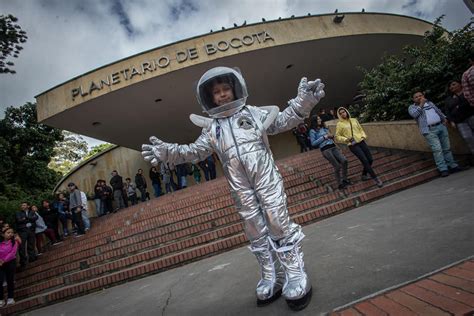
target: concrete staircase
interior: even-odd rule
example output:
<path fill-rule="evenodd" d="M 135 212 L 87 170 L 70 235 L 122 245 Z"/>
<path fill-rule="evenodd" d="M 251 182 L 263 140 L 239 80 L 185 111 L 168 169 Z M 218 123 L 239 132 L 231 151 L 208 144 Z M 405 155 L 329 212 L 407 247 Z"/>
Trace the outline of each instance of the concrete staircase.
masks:
<path fill-rule="evenodd" d="M 0 309 L 2 315 L 14 314 L 82 295 L 134 279 L 153 274 L 247 244 L 243 231 L 243 225 L 233 205 L 226 180 L 222 178 L 185 189 L 95 220 L 92 229 L 83 238 L 67 238 L 63 244 L 53 247 L 25 270 L 17 274 L 15 295 L 17 303 L 7 308 Z M 276 162 L 284 179 L 290 215 L 298 223 L 304 225 L 351 209 L 389 194 L 438 177 L 438 173 L 432 160 L 419 153 L 382 150 L 373 150 L 374 168 L 385 184 L 383 188 L 378 188 L 372 180 L 360 182 L 362 166 L 349 151 L 343 151 L 349 161 L 349 175 L 353 184 L 343 191 L 337 189 L 333 174 L 333 168 L 322 156 L 319 150 L 304 153 Z"/>

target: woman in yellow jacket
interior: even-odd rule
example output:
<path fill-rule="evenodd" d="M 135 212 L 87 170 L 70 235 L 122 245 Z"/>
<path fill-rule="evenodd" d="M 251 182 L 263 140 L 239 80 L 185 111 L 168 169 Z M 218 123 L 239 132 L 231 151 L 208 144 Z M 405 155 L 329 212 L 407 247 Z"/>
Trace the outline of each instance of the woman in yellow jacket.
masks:
<path fill-rule="evenodd" d="M 362 174 L 362 180 L 366 180 L 370 179 L 367 174 L 374 180 L 378 187 L 382 187 L 383 185 L 382 181 L 377 176 L 372 168 L 373 159 L 365 140 L 368 137 L 357 119 L 351 118 L 347 109 L 341 106 L 336 113 L 340 121 L 337 123 L 335 137 L 336 142 L 348 145 L 350 150 L 361 162 L 364 168 Z"/>

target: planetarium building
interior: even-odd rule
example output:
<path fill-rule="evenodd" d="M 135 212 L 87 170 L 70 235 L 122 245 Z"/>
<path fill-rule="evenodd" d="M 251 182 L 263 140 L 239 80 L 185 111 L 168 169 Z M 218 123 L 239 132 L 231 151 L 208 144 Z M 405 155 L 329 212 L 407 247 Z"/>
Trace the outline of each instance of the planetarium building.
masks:
<path fill-rule="evenodd" d="M 238 67 L 246 80 L 249 92 L 248 104 L 259 106 L 274 105 L 285 108 L 288 100 L 294 97 L 301 77 L 320 78 L 325 82 L 326 96 L 318 106 L 328 108 L 350 104 L 357 93 L 358 85 L 363 75 L 361 68 L 369 69 L 378 64 L 385 54 L 398 54 L 406 44 L 420 44 L 424 34 L 432 28 L 432 24 L 415 18 L 397 15 L 362 12 L 299 17 L 274 20 L 216 31 L 156 48 L 115 62 L 81 75 L 36 96 L 38 107 L 38 120 L 43 123 L 119 145 L 75 168 L 57 187 L 62 187 L 65 181 L 76 181 L 83 189 L 90 191 L 98 178 L 110 179 L 110 170 L 116 169 L 124 176 L 133 177 L 138 167 L 146 170 L 150 167 L 142 160 L 138 151 L 152 134 L 167 142 L 187 143 L 192 142 L 200 135 L 200 129 L 191 123 L 188 116 L 193 113 L 200 114 L 201 110 L 195 95 L 196 82 L 205 71 L 216 66 Z M 269 138 L 273 152 L 277 159 L 300 151 L 291 132 Z"/>

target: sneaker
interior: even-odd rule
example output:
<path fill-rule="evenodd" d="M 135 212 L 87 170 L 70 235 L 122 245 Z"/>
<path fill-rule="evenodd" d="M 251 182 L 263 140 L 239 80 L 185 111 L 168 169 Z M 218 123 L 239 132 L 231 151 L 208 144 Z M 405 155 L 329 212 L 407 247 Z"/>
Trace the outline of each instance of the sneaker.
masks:
<path fill-rule="evenodd" d="M 40 252 L 36 254 L 38 255 L 36 256 L 39 256 L 44 255 L 42 254 L 44 253 Z M 31 261 L 30 260 L 30 262 L 31 262 Z"/>
<path fill-rule="evenodd" d="M 0 300 L 0 307 L 4 306 L 5 305 L 5 301 L 4 300 Z"/>
<path fill-rule="evenodd" d="M 343 183 L 347 185 L 351 185 L 353 183 L 348 179 L 344 180 L 343 179 Z"/>
<path fill-rule="evenodd" d="M 445 170 L 446 171 L 441 171 L 440 174 L 441 177 L 445 177 L 449 176 L 450 173 L 449 172 Z"/>
<path fill-rule="evenodd" d="M 345 189 L 347 185 L 343 182 L 344 183 L 339 184 L 338 189 L 341 190 Z"/>
<path fill-rule="evenodd" d="M 371 179 L 369 175 L 362 175 L 361 178 L 362 181 L 366 181 Z"/>
<path fill-rule="evenodd" d="M 61 241 L 58 241 L 52 244 L 54 246 L 58 245 L 64 242 L 60 240 Z"/>
<path fill-rule="evenodd" d="M 379 187 L 379 188 L 383 187 L 383 182 L 378 178 L 373 179 L 375 180 L 377 187 Z"/>
<path fill-rule="evenodd" d="M 9 305 L 15 304 L 15 300 L 12 298 L 8 298 L 7 301 L 6 305 L 8 306 Z"/>
<path fill-rule="evenodd" d="M 76 238 L 81 237 L 85 235 L 85 233 L 81 234 L 79 234 L 79 233 L 74 236 Z"/>
<path fill-rule="evenodd" d="M 461 172 L 459 171 L 464 171 L 465 169 L 466 168 L 459 166 L 457 166 L 453 168 L 449 168 L 449 173 L 453 174 L 454 173 Z"/>

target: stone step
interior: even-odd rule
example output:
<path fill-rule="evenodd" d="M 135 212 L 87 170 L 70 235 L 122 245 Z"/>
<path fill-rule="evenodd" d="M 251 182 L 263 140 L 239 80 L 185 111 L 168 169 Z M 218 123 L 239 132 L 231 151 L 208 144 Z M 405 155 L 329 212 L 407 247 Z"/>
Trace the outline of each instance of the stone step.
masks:
<path fill-rule="evenodd" d="M 233 221 L 238 223 L 229 226 L 225 226 L 221 228 L 215 228 L 211 231 L 203 231 L 200 235 L 181 240 L 171 239 L 172 243 L 162 246 L 144 251 L 139 252 L 138 246 L 135 246 L 131 249 L 123 251 L 121 255 L 117 254 L 121 249 L 108 255 L 115 256 L 113 262 L 102 262 L 97 266 L 90 267 L 87 263 L 79 264 L 79 268 L 73 269 L 72 265 L 66 266 L 71 273 L 64 275 L 60 275 L 58 269 L 48 270 L 54 277 L 39 284 L 31 285 L 25 288 L 21 288 L 21 282 L 17 285 L 19 288 L 17 292 L 18 297 L 30 295 L 49 288 L 77 282 L 88 278 L 118 270 L 138 263 L 165 255 L 173 252 L 180 251 L 189 247 L 205 243 L 237 233 L 241 233 L 243 228 L 237 215 Z M 308 201 L 289 206 L 289 211 L 291 216 L 325 204 L 331 203 L 344 197 L 340 192 L 333 192 L 320 197 L 316 196 Z M 423 161 L 404 168 L 403 170 L 390 173 L 384 176 L 385 181 L 391 181 L 405 175 L 432 165 L 430 162 Z M 360 194 L 375 184 L 368 182 L 357 184 L 357 190 L 352 191 Z M 45 278 L 49 277 L 44 273 L 37 275 Z M 138 244 L 145 247 L 149 249 L 149 245 Z M 30 277 L 25 280 L 33 281 Z M 404 166 L 404 160 L 400 163 Z"/>
<path fill-rule="evenodd" d="M 225 238 L 219 239 L 210 243 L 194 247 L 162 257 L 138 264 L 125 269 L 100 276 L 78 283 L 65 286 L 48 291 L 20 300 L 16 304 L 3 309 L 1 313 L 8 314 L 16 313 L 49 304 L 81 295 L 113 285 L 122 283 L 132 279 L 159 272 L 189 262 L 213 255 L 247 243 L 245 236 L 241 233 Z M 368 202 L 383 196 L 429 180 L 438 176 L 438 172 L 434 166 L 411 176 L 420 169 L 415 166 L 408 166 L 401 176 L 410 175 L 389 183 L 382 188 L 374 188 L 321 207 L 306 210 L 293 217 L 295 221 L 301 224 L 307 224 L 328 216 L 356 207 L 362 203 Z M 355 184 L 363 187 L 367 182 Z"/>
<path fill-rule="evenodd" d="M 39 276 L 56 276 L 60 273 L 66 272 L 64 268 L 54 269 L 51 268 L 67 265 L 70 270 L 79 269 L 81 265 L 88 266 L 95 262 L 84 262 L 85 259 L 102 255 L 106 252 L 116 248 L 112 244 L 130 237 L 138 233 L 143 234 L 151 230 L 164 230 L 158 234 L 160 235 L 152 234 L 148 237 L 154 240 L 163 235 L 168 235 L 173 233 L 179 229 L 182 233 L 184 229 L 188 229 L 190 234 L 195 234 L 199 232 L 195 227 L 198 225 L 204 229 L 209 229 L 240 220 L 234 209 L 232 200 L 230 198 L 224 203 L 218 203 L 217 207 L 205 209 L 206 213 L 204 215 L 198 210 L 190 210 L 186 209 L 186 216 L 182 217 L 173 217 L 169 222 L 167 218 L 156 217 L 147 221 L 147 223 L 135 223 L 127 227 L 126 231 L 108 237 L 95 242 L 89 241 L 85 246 L 75 245 L 75 249 L 82 249 L 79 252 L 74 249 L 65 253 L 59 258 L 55 256 L 54 260 L 47 257 L 41 258 L 36 265 L 30 266 L 28 270 L 18 274 L 18 282 L 22 286 L 22 280 L 28 276 L 28 283 L 31 284 L 39 280 Z M 289 205 L 296 202 L 302 198 L 294 198 L 289 194 Z M 351 169 L 361 173 L 362 168 L 358 165 Z M 325 193 L 326 189 L 319 189 L 320 194 Z M 223 219 L 223 216 L 231 216 L 230 220 Z M 169 240 L 160 240 L 157 242 L 162 243 Z M 182 223 L 186 220 L 190 220 L 190 223 Z M 310 188 L 317 188 L 313 184 Z M 163 227 L 167 225 L 173 225 L 170 227 Z M 43 261 L 43 259 L 51 259 L 47 261 Z M 183 233 L 180 237 L 185 237 Z M 58 252 L 61 250 L 53 249 Z"/>

